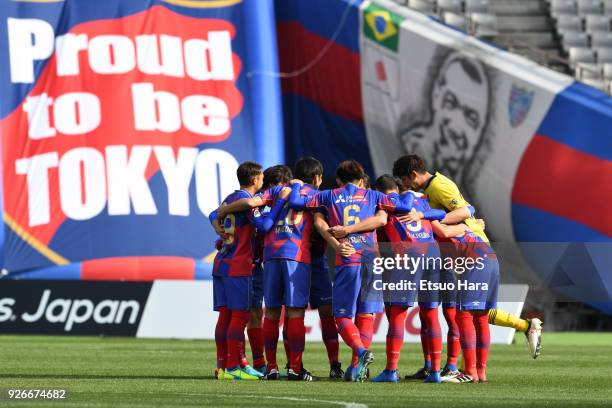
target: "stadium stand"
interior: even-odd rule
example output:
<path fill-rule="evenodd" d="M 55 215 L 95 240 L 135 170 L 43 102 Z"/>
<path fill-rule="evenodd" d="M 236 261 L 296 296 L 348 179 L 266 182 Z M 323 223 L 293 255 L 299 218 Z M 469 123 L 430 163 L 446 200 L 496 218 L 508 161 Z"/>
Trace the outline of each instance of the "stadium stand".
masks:
<path fill-rule="evenodd" d="M 439 19 L 447 24 L 458 28 L 476 36 L 490 40 L 510 50 L 556 70 L 572 75 L 577 79 L 591 86 L 609 93 L 612 88 L 612 71 L 608 64 L 612 63 L 612 0 L 396 0 L 396 2 Z"/>

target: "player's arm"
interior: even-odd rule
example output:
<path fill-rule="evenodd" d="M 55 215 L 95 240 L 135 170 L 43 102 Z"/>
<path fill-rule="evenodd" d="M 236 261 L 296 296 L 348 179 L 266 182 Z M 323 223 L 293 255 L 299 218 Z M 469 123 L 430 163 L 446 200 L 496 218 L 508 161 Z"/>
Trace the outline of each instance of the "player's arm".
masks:
<path fill-rule="evenodd" d="M 448 225 L 462 223 L 467 219 L 472 217 L 474 213 L 473 208 L 470 204 L 465 206 L 461 207 L 451 211 L 445 214 L 445 217 L 440 221 L 444 224 Z"/>
<path fill-rule="evenodd" d="M 388 218 L 388 216 L 386 212 L 382 210 L 378 210 L 374 216 L 369 217 L 358 223 L 347 226 L 335 226 L 329 229 L 329 232 L 336 238 L 342 238 L 350 234 L 363 232 L 367 232 L 375 230 L 386 225 Z"/>
<path fill-rule="evenodd" d="M 324 217 L 323 214 L 317 212 L 314 216 L 314 223 L 315 227 L 323 239 L 331 246 L 334 251 L 344 257 L 350 256 L 356 252 L 354 248 L 348 243 L 340 243 L 337 239 L 333 237 L 329 231 L 329 226 Z"/>
<path fill-rule="evenodd" d="M 258 231 L 265 233 L 269 232 L 276 223 L 281 213 L 287 202 L 287 199 L 289 195 L 290 189 L 284 187 L 279 194 L 274 204 L 269 212 L 264 214 L 259 212 L 258 210 L 254 210 L 254 224 Z"/>
<path fill-rule="evenodd" d="M 378 208 L 391 213 L 407 213 L 411 211 L 414 207 L 414 194 L 408 194 L 401 200 L 393 202 L 388 198 L 385 194 L 379 193 L 377 197 L 377 202 Z"/>
<path fill-rule="evenodd" d="M 304 210 L 308 203 L 310 197 L 303 196 L 299 193 L 302 187 L 302 184 L 296 180 L 292 180 L 293 182 L 291 185 L 291 191 L 289 197 L 289 208 L 296 210 Z"/>
<path fill-rule="evenodd" d="M 445 218 L 447 213 L 445 211 L 437 209 L 429 209 L 425 211 L 418 211 L 413 208 L 409 213 L 396 216 L 400 222 L 404 223 L 408 223 L 418 221 L 424 219 L 432 221 L 441 221 Z"/>
<path fill-rule="evenodd" d="M 445 238 L 449 238 L 460 237 L 471 230 L 463 224 L 447 225 L 442 223 L 438 221 L 432 221 L 432 229 L 435 235 L 439 237 Z"/>
<path fill-rule="evenodd" d="M 258 195 L 253 197 L 240 199 L 233 202 L 227 205 L 221 207 L 217 210 L 220 218 L 224 218 L 227 214 L 240 212 L 249 210 L 258 207 L 260 207 L 266 204 L 264 200 L 261 196 Z"/>
<path fill-rule="evenodd" d="M 216 234 L 222 238 L 224 237 L 225 233 L 223 227 L 219 221 L 218 210 L 215 210 L 209 214 L 209 220 Z"/>

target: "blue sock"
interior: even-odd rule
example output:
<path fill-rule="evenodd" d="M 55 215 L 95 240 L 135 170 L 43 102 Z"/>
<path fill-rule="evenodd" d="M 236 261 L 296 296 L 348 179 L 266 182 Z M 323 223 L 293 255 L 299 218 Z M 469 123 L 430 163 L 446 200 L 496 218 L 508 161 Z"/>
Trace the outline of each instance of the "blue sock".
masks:
<path fill-rule="evenodd" d="M 457 371 L 457 365 L 455 364 L 447 364 L 446 368 L 447 367 L 450 371 Z"/>
<path fill-rule="evenodd" d="M 431 361 L 425 361 L 424 368 L 429 371 L 430 369 L 431 371 Z"/>
<path fill-rule="evenodd" d="M 360 358 L 367 350 L 364 348 L 358 348 L 357 353 Z"/>
<path fill-rule="evenodd" d="M 232 367 L 231 368 L 227 368 L 227 371 L 232 371 L 236 370 L 240 368 L 239 364 L 238 366 Z"/>

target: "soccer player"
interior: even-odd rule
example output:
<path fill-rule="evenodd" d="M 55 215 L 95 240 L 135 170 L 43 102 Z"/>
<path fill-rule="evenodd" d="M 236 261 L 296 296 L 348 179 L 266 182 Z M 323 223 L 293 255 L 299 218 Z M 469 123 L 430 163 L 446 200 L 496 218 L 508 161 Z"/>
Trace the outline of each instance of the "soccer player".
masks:
<path fill-rule="evenodd" d="M 371 381 L 376 382 L 398 382 L 397 367 L 403 342 L 406 313 L 409 307 L 413 307 L 418 291 L 425 360 L 430 364 L 429 370 L 430 374 L 425 378 L 426 382 L 440 383 L 440 358 L 442 345 L 437 310 L 438 305 L 437 292 L 405 289 L 394 291 L 387 295 L 385 301 L 385 311 L 389 324 L 387 336 L 387 364 L 385 369 Z M 390 242 L 392 257 L 406 255 L 410 257 L 437 260 L 440 256 L 438 247 L 433 235 L 430 219 L 444 219 L 445 211 L 429 209 L 426 198 L 421 194 L 405 191 L 399 194 L 399 188 L 394 178 L 389 175 L 383 175 L 377 179 L 375 183 L 377 190 L 385 194 L 393 202 L 405 201 L 413 203 L 413 211 L 423 212 L 423 219 L 416 222 L 402 222 L 401 217 L 396 214 L 390 214 L 387 224 L 379 232 L 380 240 Z M 432 265 L 420 264 L 415 271 L 390 270 L 386 274 L 386 280 L 393 283 L 410 281 L 418 287 L 422 277 L 432 282 L 439 282 L 439 271 L 433 261 Z M 348 233 L 354 233 L 364 229 L 369 220 L 347 227 L 334 227 L 332 233 L 337 239 Z"/>
<path fill-rule="evenodd" d="M 464 368 L 465 374 L 458 372 L 447 375 L 443 381 L 456 383 L 475 382 L 486 382 L 486 367 L 490 343 L 489 310 L 496 308 L 499 279 L 499 264 L 495 253 L 489 244 L 485 242 L 462 224 L 454 226 L 447 226 L 436 222 L 432 225 L 437 235 L 450 240 L 452 255 L 454 259 L 454 271 L 458 274 L 457 305 L 457 314 L 456 318 L 459 329 L 461 346 L 464 358 Z M 450 233 L 449 228 L 461 226 L 465 228 L 464 234 Z"/>
<path fill-rule="evenodd" d="M 302 366 L 302 358 L 305 342 L 304 314 L 309 298 L 311 279 L 310 257 L 311 237 L 313 226 L 313 217 L 311 212 L 296 211 L 284 206 L 280 214 L 277 224 L 266 234 L 264 248 L 264 296 L 266 305 L 263 332 L 266 357 L 268 364 L 266 379 L 275 380 L 281 378 L 276 357 L 281 310 L 284 304 L 287 317 L 287 339 L 289 351 L 289 366 L 287 374 L 289 380 L 313 381 L 314 377 Z M 279 200 L 287 196 L 290 190 L 281 185 L 265 191 L 251 203 L 247 202 L 243 205 L 257 204 L 275 206 Z M 306 193 L 309 187 L 304 187 Z M 221 208 L 224 212 L 229 210 Z"/>
<path fill-rule="evenodd" d="M 240 366 L 240 357 L 244 340 L 244 332 L 250 317 L 249 309 L 251 305 L 252 270 L 254 258 L 255 238 L 255 226 L 263 230 L 271 228 L 274 219 L 284 204 L 280 203 L 270 211 L 270 218 L 264 218 L 258 210 L 245 211 L 234 214 L 219 214 L 219 221 L 211 214 L 211 220 L 217 231 L 222 233 L 223 239 L 222 246 L 215 257 L 213 269 L 213 284 L 214 310 L 219 312 L 215 333 L 215 339 L 217 347 L 217 378 L 222 379 L 255 380 L 261 377 L 249 372 Z M 262 168 L 259 164 L 246 161 L 237 168 L 237 175 L 241 188 L 228 196 L 223 203 L 225 205 L 239 199 L 252 197 L 262 186 L 263 182 Z M 222 228 L 218 228 L 220 219 Z"/>
<path fill-rule="evenodd" d="M 332 289 L 332 307 L 338 330 L 342 338 L 358 356 L 358 361 L 353 379 L 360 382 L 366 379 L 367 368 L 373 360 L 373 354 L 364 346 L 359 329 L 352 320 L 356 315 L 362 284 L 362 261 L 364 254 L 371 250 L 377 253 L 376 238 L 373 230 L 366 233 L 351 234 L 341 242 L 335 239 L 329 231 L 329 226 L 350 225 L 377 214 L 377 210 L 400 211 L 410 211 L 409 207 L 394 204 L 382 193 L 362 188 L 364 174 L 363 167 L 355 160 L 348 160 L 339 164 L 336 170 L 336 180 L 340 187 L 333 190 L 322 191 L 310 198 L 300 195 L 301 186 L 298 182 L 293 184 L 290 199 L 290 207 L 300 211 L 305 208 L 322 209 L 327 213 L 329 224 L 325 221 L 324 215 L 320 212 L 315 212 L 315 225 L 320 234 L 336 252 L 336 264 Z M 342 253 L 347 247 L 356 250 L 351 255 L 343 257 Z M 382 212 L 385 223 L 387 215 Z M 367 299 L 361 299 L 362 303 Z"/>
<path fill-rule="evenodd" d="M 394 162 L 393 169 L 393 175 L 399 178 L 406 187 L 416 191 L 423 190 L 428 197 L 432 208 L 444 209 L 448 213 L 442 222 L 447 225 L 463 223 L 469 227 L 471 231 L 484 242 L 488 243 L 489 241 L 481 225 L 473 216 L 468 202 L 464 199 L 455 183 L 450 179 L 439 173 L 432 174 L 426 169 L 424 160 L 416 155 L 404 155 Z M 498 309 L 491 309 L 488 316 L 490 324 L 513 328 L 525 334 L 533 359 L 537 358 L 541 351 L 542 321 L 536 318 L 527 320 L 519 318 L 505 311 Z"/>

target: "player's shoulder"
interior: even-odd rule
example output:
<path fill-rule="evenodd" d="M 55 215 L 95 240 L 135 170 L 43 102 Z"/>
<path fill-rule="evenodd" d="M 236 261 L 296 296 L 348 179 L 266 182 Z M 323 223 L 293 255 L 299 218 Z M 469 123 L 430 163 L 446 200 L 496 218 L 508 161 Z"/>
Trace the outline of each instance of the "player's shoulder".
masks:
<path fill-rule="evenodd" d="M 249 193 L 243 190 L 235 190 L 235 191 L 229 194 L 223 201 L 223 202 L 228 203 L 244 198 L 250 198 L 251 196 Z"/>
<path fill-rule="evenodd" d="M 456 183 L 451 179 L 442 173 L 436 172 L 436 173 L 430 184 L 430 186 L 436 186 L 441 187 L 439 186 L 448 187 L 455 187 L 456 189 Z"/>

